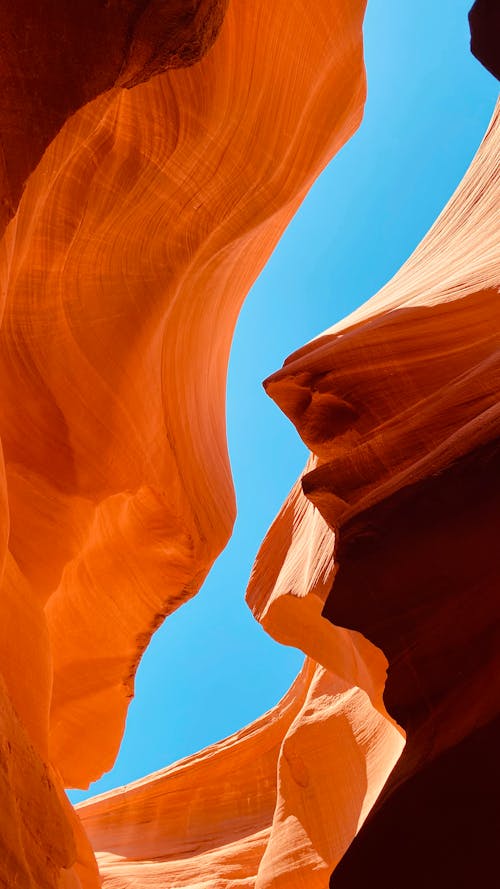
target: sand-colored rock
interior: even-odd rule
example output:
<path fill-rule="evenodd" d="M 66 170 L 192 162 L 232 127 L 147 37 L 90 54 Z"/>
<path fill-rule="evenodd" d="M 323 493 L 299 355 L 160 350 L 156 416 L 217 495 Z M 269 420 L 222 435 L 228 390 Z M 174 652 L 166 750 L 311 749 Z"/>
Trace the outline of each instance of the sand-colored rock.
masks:
<path fill-rule="evenodd" d="M 225 377 L 232 334 L 242 300 L 313 180 L 360 122 L 365 92 L 361 31 L 365 0 L 325 2 L 313 10 L 305 3 L 250 4 L 234 0 L 213 50 L 197 65 L 146 79 L 162 68 L 193 61 L 212 41 L 224 4 L 189 4 L 189 17 L 171 29 L 172 17 L 184 4 L 143 4 L 131 3 L 101 5 L 82 23 L 83 3 L 62 9 L 48 3 L 47 14 L 24 3 L 4 11 L 2 62 L 10 87 L 3 93 L 4 221 L 16 211 L 0 245 L 0 275 L 4 308 L 0 340 L 2 472 L 2 519 L 5 592 L 1 604 L 2 744 L 4 764 L 14 748 L 21 767 L 4 773 L 1 806 L 11 827 L 0 836 L 2 867 L 23 886 L 96 887 L 97 875 L 88 843 L 61 794 L 62 784 L 85 786 L 113 764 L 122 734 L 136 666 L 151 634 L 165 616 L 196 592 L 231 531 L 235 510 L 225 439 Z M 30 50 L 24 69 L 19 65 L 18 40 Z M 35 63 L 39 90 L 29 91 Z"/>
<path fill-rule="evenodd" d="M 354 688 L 308 660 L 300 675 L 281 703 L 251 726 L 224 741 L 150 777 L 76 807 L 95 851 L 105 886 L 121 888 L 171 886 L 193 889 L 226 889 L 243 886 L 270 889 L 287 886 L 326 887 L 328 877 L 378 796 L 388 770 L 398 757 L 403 743 L 400 734 L 373 708 L 365 691 Z M 333 770 L 330 753 L 334 748 L 338 758 Z"/>
<path fill-rule="evenodd" d="M 457 853 L 455 870 L 444 866 L 453 832 L 480 857 L 495 819 L 471 821 L 478 808 L 474 787 L 493 783 L 498 721 L 495 619 L 494 441 L 498 436 L 498 112 L 469 173 L 431 232 L 392 282 L 356 313 L 292 356 L 266 384 L 313 454 L 262 545 L 248 586 L 247 601 L 268 632 L 310 656 L 294 686 L 274 710 L 232 737 L 153 776 L 72 809 L 62 786 L 85 786 L 112 765 L 120 742 L 138 661 L 158 623 L 196 592 L 231 532 L 235 509 L 225 438 L 225 378 L 232 334 L 243 298 L 317 174 L 360 123 L 365 92 L 361 32 L 365 0 L 322 0 L 319 5 L 232 1 L 214 48 L 191 69 L 163 70 L 194 61 L 209 47 L 221 22 L 224 2 L 99 4 L 82 28 L 83 3 L 28 16 L 26 82 L 38 55 L 40 92 L 27 89 L 18 60 L 19 26 L 30 5 L 5 10 L 3 65 L 11 82 L 0 104 L 4 123 L 3 223 L 16 211 L 0 245 L 0 277 L 5 308 L 0 335 L 2 465 L 0 651 L 0 885 L 34 889 L 133 889 L 169 886 L 179 889 L 326 889 L 332 869 L 334 887 L 424 885 L 425 853 L 413 867 L 424 828 L 408 843 L 408 811 L 419 812 L 429 840 L 442 837 L 440 887 L 474 883 Z M 451 797 L 459 821 L 442 806 L 463 772 L 467 806 Z M 52 14 L 67 38 L 55 64 L 50 61 L 57 35 Z M 399 830 L 394 869 L 387 869 L 388 840 Z M 410 877 L 399 868 L 401 858 L 413 863 Z M 26 138 L 27 119 L 36 136 Z"/>
<path fill-rule="evenodd" d="M 288 414 L 315 456 L 302 479 L 302 489 L 335 534 L 335 573 L 323 614 L 335 625 L 360 631 L 386 653 L 390 663 L 384 701 L 390 713 L 407 730 L 407 745 L 370 817 L 332 877 L 332 888 L 355 889 L 370 882 L 389 887 L 429 885 L 456 886 L 486 885 L 494 871 L 500 785 L 497 754 L 499 740 L 500 564 L 497 551 L 500 408 L 500 260 L 498 244 L 500 225 L 500 109 L 497 105 L 490 127 L 464 180 L 425 239 L 394 279 L 361 309 L 292 356 L 266 383 L 266 389 Z"/>
<path fill-rule="evenodd" d="M 29 183 L 4 242 L 4 277 L 7 299 L 0 343 L 0 371 L 2 375 L 2 428 L 11 524 L 10 551 L 46 608 L 55 671 L 51 710 L 51 755 L 67 784 L 85 786 L 112 765 L 118 748 L 137 664 L 151 634 L 165 616 L 196 592 L 213 561 L 227 541 L 236 512 L 225 441 L 225 379 L 231 336 L 242 300 L 292 214 L 321 168 L 359 123 L 364 95 L 361 26 L 364 4 L 340 1 L 312 14 L 300 3 L 285 18 L 279 5 L 232 3 L 214 50 L 193 68 L 169 72 L 130 90 L 109 92 L 74 115 L 51 145 Z"/>
<path fill-rule="evenodd" d="M 80 805 L 78 811 L 95 850 L 106 884 L 128 886 L 156 886 L 171 882 L 180 887 L 211 889 L 227 885 L 254 885 L 256 874 L 269 837 L 276 797 L 278 756 L 283 738 L 304 702 L 314 669 L 307 664 L 288 693 L 276 708 L 246 729 L 194 756 L 148 778 Z"/>
<path fill-rule="evenodd" d="M 64 452 L 63 412 L 51 401 L 28 347 L 23 354 L 23 344 L 33 338 L 55 352 L 61 346 L 54 325 L 37 327 L 47 308 L 57 260 L 50 250 L 54 221 L 41 236 L 43 209 L 48 209 L 48 193 L 53 187 L 59 197 L 68 159 L 57 153 L 61 166 L 48 181 L 39 178 L 30 191 L 35 200 L 14 219 L 0 247 L 2 357 L 14 372 L 10 391 L 15 393 L 16 379 L 25 375 L 25 385 L 9 406 L 8 371 L 2 381 L 2 437 L 11 421 L 16 431 L 2 439 L 0 510 L 0 560 L 1 578 L 0 627 L 0 885 L 9 889 L 96 889 L 99 881 L 95 858 L 79 820 L 65 796 L 60 772 L 49 752 L 49 732 L 53 685 L 54 650 L 43 606 L 62 573 L 61 554 L 68 556 L 68 547 L 60 533 L 61 510 L 70 513 L 65 474 L 68 451 Z M 1 146 L 0 183 L 0 235 L 16 209 L 27 179 L 40 160 L 45 147 L 77 108 L 117 84 L 129 87 L 156 72 L 196 61 L 211 45 L 223 18 L 225 2 L 119 2 L 35 3 L 25 0 L 15 4 L 3 3 L 0 10 Z M 38 470 L 45 460 L 57 481 L 56 492 L 24 462 L 26 452 L 37 452 Z M 85 500 L 74 504 L 70 537 L 89 511 Z M 68 203 L 74 190 L 69 182 L 56 229 L 68 224 Z M 19 306 L 12 280 L 23 267 Z M 17 438 L 12 458 L 4 468 L 5 448 Z M 17 336 L 11 322 L 16 311 L 24 335 Z M 54 238 L 53 247 L 65 265 L 60 239 Z"/>

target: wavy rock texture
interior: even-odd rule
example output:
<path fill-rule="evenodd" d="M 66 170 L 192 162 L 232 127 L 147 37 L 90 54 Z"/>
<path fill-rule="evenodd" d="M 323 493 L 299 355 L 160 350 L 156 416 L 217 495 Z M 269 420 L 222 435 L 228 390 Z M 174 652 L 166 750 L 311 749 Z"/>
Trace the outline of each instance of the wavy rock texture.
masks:
<path fill-rule="evenodd" d="M 0 271 L 5 307 L 0 337 L 2 472 L 2 592 L 0 620 L 0 885 L 34 889 L 126 889 L 167 885 L 205 889 L 324 889 L 334 868 L 333 886 L 401 885 L 403 861 L 411 860 L 414 885 L 428 885 L 429 858 L 420 854 L 423 826 L 410 843 L 401 830 L 410 809 L 428 819 L 427 835 L 442 836 L 439 885 L 459 886 L 465 871 L 446 866 L 451 834 L 478 856 L 494 822 L 472 825 L 476 789 L 463 780 L 469 804 L 447 795 L 465 768 L 492 787 L 497 691 L 491 673 L 498 644 L 495 634 L 493 505 L 498 381 L 494 318 L 498 292 L 498 114 L 462 186 L 419 249 L 392 282 L 364 308 L 292 357 L 266 385 L 312 450 L 311 461 L 268 533 L 252 573 L 247 600 L 265 628 L 280 641 L 300 646 L 310 657 L 291 691 L 273 711 L 235 736 L 158 774 L 72 810 L 61 788 L 85 785 L 113 765 L 140 656 L 159 622 L 196 592 L 231 531 L 235 508 L 225 441 L 224 393 L 230 341 L 243 298 L 317 174 L 360 123 L 365 91 L 361 34 L 364 0 L 231 3 L 213 50 L 189 70 L 164 71 L 196 60 L 210 46 L 221 22 L 225 3 L 124 2 L 49 4 L 43 17 L 24 2 L 4 11 L 2 61 L 7 88 L 2 98 L 4 222 L 14 214 L 0 247 Z M 386 865 L 388 832 L 401 838 L 391 872 Z M 455 818 L 436 799 L 438 790 L 459 812 Z M 396 718 L 408 729 L 408 744 L 388 780 L 405 744 Z M 24 70 L 19 67 L 19 40 L 27 51 Z M 39 90 L 30 89 L 36 58 Z"/>
<path fill-rule="evenodd" d="M 69 4 L 61 0 L 17 0 L 0 4 L 0 118 L 2 125 L 0 148 L 0 235 L 14 214 L 27 179 L 40 160 L 44 151 L 68 118 L 83 105 L 115 86 L 131 87 L 169 68 L 189 65 L 201 58 L 212 43 L 221 25 L 228 0 L 84 0 L 74 0 Z"/>
<path fill-rule="evenodd" d="M 463 182 L 421 245 L 391 282 L 366 305 L 294 355 L 266 383 L 267 390 L 289 416 L 316 457 L 302 478 L 302 489 L 336 535 L 335 558 L 337 569 L 323 613 L 333 624 L 359 631 L 381 648 L 390 660 L 384 701 L 390 713 L 407 731 L 407 745 L 366 823 L 332 877 L 331 887 L 355 889 L 367 883 L 395 887 L 487 885 L 496 868 L 495 838 L 498 834 L 499 744 L 500 561 L 495 542 L 498 529 L 500 330 L 498 233 L 500 225 L 500 106 Z"/>
<path fill-rule="evenodd" d="M 24 4 L 5 10 L 2 59 L 10 89 L 3 94 L 6 215 L 11 215 L 30 171 L 36 166 L 0 247 L 0 272 L 5 306 L 0 337 L 3 544 L 4 584 L 0 621 L 2 637 L 1 811 L 7 813 L 0 842 L 0 884 L 33 887 L 95 887 L 98 879 L 92 851 L 61 791 L 62 786 L 85 786 L 112 765 L 118 749 L 137 664 L 151 634 L 165 616 L 196 592 L 231 531 L 235 509 L 225 441 L 224 406 L 226 369 L 232 333 L 243 298 L 317 174 L 360 123 L 365 92 L 361 31 L 365 0 L 291 4 L 233 1 L 213 50 L 197 65 L 139 82 L 167 66 L 193 60 L 212 42 L 224 5 L 189 3 L 187 16 L 170 27 L 180 4 L 101 4 L 82 26 L 82 3 L 61 10 L 48 3 L 46 20 Z M 38 61 L 39 93 L 30 89 L 32 58 L 27 64 L 25 82 L 19 73 L 19 38 Z M 16 120 L 20 111 L 36 134 L 31 141 Z M 58 107 L 44 115 L 50 96 L 57 97 Z M 52 50 L 55 34 L 63 35 L 60 52 Z"/>
<path fill-rule="evenodd" d="M 498 110 L 471 168 L 435 226 L 394 280 L 363 308 L 294 355 L 265 385 L 315 453 L 267 535 L 252 572 L 247 598 L 260 622 L 280 641 L 301 646 L 312 658 L 284 701 L 255 725 L 158 775 L 80 806 L 79 813 L 96 850 L 105 885 L 120 887 L 171 885 L 202 887 L 326 887 L 332 869 L 332 886 L 409 885 L 469 886 L 491 874 L 497 827 L 498 669 L 498 560 L 495 547 L 498 464 L 498 169 L 499 117 Z M 409 733 L 404 751 L 402 736 L 385 711 L 385 706 Z M 382 648 L 390 661 L 384 696 L 385 658 L 357 629 Z"/>
<path fill-rule="evenodd" d="M 269 838 L 276 797 L 278 755 L 283 739 L 304 703 L 313 671 L 307 664 L 287 695 L 277 707 L 248 728 L 195 756 L 123 789 L 101 796 L 78 807 L 79 814 L 96 851 L 106 885 L 135 886 L 175 885 L 189 887 L 252 886 Z"/>
<path fill-rule="evenodd" d="M 51 714 L 51 753 L 68 785 L 85 785 L 112 765 L 118 746 L 138 660 L 157 623 L 196 591 L 230 533 L 235 511 L 225 440 L 224 412 L 225 378 L 231 336 L 242 299 L 315 175 L 358 123 L 365 91 L 360 30 L 364 4 L 328 6 L 320 26 L 298 5 L 284 33 L 280 8 L 251 10 L 236 2 L 231 8 L 214 52 L 193 69 L 166 74 L 131 90 L 109 93 L 73 116 L 47 152 L 31 181 L 4 244 L 4 280 L 7 296 L 0 346 L 3 420 L 2 431 L 11 521 L 9 549 L 45 607 L 52 647 L 54 678 Z M 294 59 L 299 86 L 288 77 Z M 271 54 L 277 58 L 272 73 L 265 61 Z M 248 35 L 243 47 L 233 51 L 242 34 Z M 325 115 L 334 108 L 337 127 Z"/>
<path fill-rule="evenodd" d="M 105 887 L 135 887 L 174 886 L 189 889 L 221 889 L 225 887 L 253 887 L 269 889 L 288 886 L 327 887 L 328 877 L 370 809 L 382 787 L 386 763 L 397 760 L 403 741 L 394 728 L 388 738 L 385 718 L 372 709 L 368 696 L 308 660 L 295 683 L 279 705 L 252 725 L 224 741 L 157 774 L 78 806 L 78 811 L 96 854 Z M 330 750 L 336 750 L 337 766 L 331 769 Z"/>

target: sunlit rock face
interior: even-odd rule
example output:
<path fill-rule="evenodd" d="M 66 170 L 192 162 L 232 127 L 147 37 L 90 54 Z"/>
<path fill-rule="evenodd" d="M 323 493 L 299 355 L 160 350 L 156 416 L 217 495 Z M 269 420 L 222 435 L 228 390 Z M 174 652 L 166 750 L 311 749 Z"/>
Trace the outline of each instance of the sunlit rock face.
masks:
<path fill-rule="evenodd" d="M 429 234 L 394 279 L 361 309 L 292 356 L 266 383 L 266 389 L 291 418 L 312 453 L 306 469 L 270 529 L 257 557 L 247 592 L 248 603 L 265 628 L 279 641 L 300 646 L 309 656 L 301 674 L 283 701 L 256 723 L 228 739 L 153 776 L 77 807 L 96 854 L 105 887 L 173 886 L 209 889 L 307 887 L 339 886 L 354 889 L 364 885 L 473 886 L 475 873 L 485 886 L 494 864 L 498 790 L 498 599 L 499 563 L 496 546 L 498 489 L 498 300 L 499 276 L 497 243 L 499 115 L 497 111 L 469 172 Z"/>
<path fill-rule="evenodd" d="M 465 179 L 425 239 L 391 282 L 366 305 L 294 355 L 266 384 L 267 390 L 289 416 L 317 458 L 302 477 L 302 489 L 335 534 L 335 570 L 322 614 L 335 625 L 357 630 L 382 649 L 390 662 L 383 699 L 388 711 L 407 732 L 407 745 L 366 823 L 332 876 L 331 887 L 353 889 L 369 884 L 399 887 L 487 885 L 496 868 L 497 803 L 500 787 L 498 763 L 500 690 L 500 560 L 495 542 L 498 535 L 500 391 L 500 266 L 498 253 L 500 105 Z"/>
<path fill-rule="evenodd" d="M 86 785 L 112 766 L 120 743 L 138 662 L 152 634 L 165 617 L 196 593 L 231 531 L 236 509 L 225 440 L 225 381 L 231 337 L 243 299 L 316 176 L 360 124 L 365 94 L 361 31 L 365 0 L 323 0 L 316 4 L 234 0 L 225 2 L 89 2 L 67 5 L 4 4 L 2 64 L 8 86 L 0 100 L 4 123 L 3 223 L 10 221 L 0 246 L 3 316 L 0 338 L 2 477 L 0 641 L 0 885 L 20 889 L 143 889 L 169 886 L 190 889 L 327 889 L 332 871 L 335 886 L 401 885 L 400 862 L 414 854 L 402 827 L 418 812 L 433 850 L 439 834 L 486 842 L 494 821 L 470 823 L 476 808 L 472 773 L 493 790 L 496 678 L 494 490 L 498 412 L 497 303 L 498 117 L 494 121 L 464 182 L 426 239 L 392 282 L 358 312 L 295 354 L 265 385 L 312 451 L 308 464 L 264 540 L 249 581 L 247 603 L 270 635 L 307 653 L 305 667 L 282 702 L 254 724 L 196 756 L 72 810 L 62 788 Z M 403 884 L 425 886 L 422 863 Z M 457 775 L 470 805 L 458 806 Z M 387 870 L 395 830 L 400 844 Z"/>
<path fill-rule="evenodd" d="M 316 5 L 233 1 L 212 50 L 190 68 L 163 71 L 203 56 L 220 26 L 224 4 L 74 4 L 46 15 L 21 3 L 4 11 L 2 62 L 9 87 L 3 94 L 5 125 L 4 222 L 13 215 L 0 246 L 3 317 L 0 339 L 2 474 L 1 726 L 0 883 L 22 887 L 95 887 L 99 880 L 91 845 L 62 792 L 62 786 L 86 786 L 114 764 L 138 661 L 158 623 L 196 592 L 230 533 L 236 511 L 225 442 L 225 380 L 231 337 L 242 300 L 315 177 L 360 123 L 365 93 L 361 29 L 365 3 L 340 0 Z M 311 669 L 307 688 L 328 688 L 330 680 Z M 20 65 L 19 40 L 29 50 L 25 80 Z M 387 719 L 376 711 L 371 724 L 374 735 Z M 28 65 L 36 65 L 37 91 L 29 89 L 35 75 Z M 398 751 L 402 736 L 390 723 Z M 325 878 L 332 858 L 321 865 Z"/>
<path fill-rule="evenodd" d="M 331 869 L 337 863 L 380 792 L 388 763 L 394 764 L 404 743 L 399 732 L 372 706 L 367 693 L 307 659 L 301 674 L 279 705 L 243 731 L 159 773 L 78 806 L 78 811 L 96 854 L 105 886 L 136 887 L 171 886 L 210 889 L 241 886 L 273 889 L 288 886 L 326 887 Z M 336 761 L 332 769 L 331 750 L 335 751 Z"/>

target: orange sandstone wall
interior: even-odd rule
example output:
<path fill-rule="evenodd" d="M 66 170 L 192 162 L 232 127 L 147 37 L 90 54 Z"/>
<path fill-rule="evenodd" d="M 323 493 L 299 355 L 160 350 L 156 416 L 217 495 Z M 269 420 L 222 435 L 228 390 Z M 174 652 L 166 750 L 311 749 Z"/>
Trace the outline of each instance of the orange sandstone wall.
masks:
<path fill-rule="evenodd" d="M 112 765 L 120 742 L 138 661 L 158 623 L 196 592 L 231 532 L 235 509 L 225 438 L 225 378 L 232 333 L 243 298 L 317 174 L 360 123 L 365 93 L 361 30 L 365 1 L 231 2 L 214 48 L 190 69 L 164 70 L 199 59 L 218 33 L 225 3 L 124 3 L 99 5 L 90 27 L 82 26 L 83 4 L 64 10 L 60 54 L 49 14 L 43 26 L 33 12 L 26 83 L 37 52 L 41 87 L 36 96 L 24 84 L 16 42 L 29 5 L 7 11 L 1 57 L 10 84 L 0 103 L 5 125 L 2 224 L 11 219 L 0 246 L 3 316 L 0 338 L 2 477 L 0 655 L 0 885 L 38 889 L 135 889 L 168 885 L 193 889 L 326 889 L 333 870 L 332 886 L 401 885 L 401 870 L 386 871 L 387 838 L 417 803 L 425 823 L 429 785 L 443 786 L 442 756 L 472 742 L 450 770 L 455 779 L 475 755 L 489 768 L 496 728 L 497 689 L 491 680 L 495 646 L 494 537 L 476 529 L 495 527 L 489 479 L 498 431 L 498 113 L 465 180 L 432 230 L 393 281 L 361 309 L 292 356 L 265 385 L 311 449 L 311 461 L 275 520 L 257 557 L 246 597 L 256 616 L 277 640 L 301 647 L 309 657 L 294 686 L 278 707 L 238 734 L 153 776 L 72 809 L 62 787 L 85 786 Z M 440 671 L 441 638 L 450 621 L 461 630 L 451 637 L 452 672 Z M 472 538 L 482 566 L 474 582 L 474 556 L 453 568 L 455 538 L 464 552 Z M 439 559 L 435 546 L 452 511 L 457 525 Z M 438 808 L 431 833 L 444 836 L 445 814 Z M 426 509 L 433 496 L 438 503 L 426 532 Z M 34 123 L 32 140 L 15 116 Z M 45 114 L 51 95 L 59 95 L 58 108 Z M 402 556 L 390 573 L 395 542 Z M 467 534 L 468 508 L 475 531 Z"/>
<path fill-rule="evenodd" d="M 190 889 L 229 889 L 236 886 L 272 889 L 288 886 L 327 887 L 329 875 L 367 815 L 403 745 L 401 735 L 371 706 L 367 695 L 307 659 L 299 677 L 279 705 L 243 731 L 159 773 L 79 805 L 77 809 L 96 854 L 105 887 L 125 889 L 168 886 Z M 336 765 L 332 770 L 331 751 L 336 755 Z"/>
<path fill-rule="evenodd" d="M 131 87 L 169 68 L 192 64 L 201 58 L 216 38 L 228 0 L 84 0 L 43 0 L 17 0 L 0 4 L 0 76 L 2 87 L 0 94 L 1 148 L 0 181 L 0 235 L 15 212 L 28 177 L 38 164 L 46 148 L 71 114 L 91 100 L 115 86 Z"/>
<path fill-rule="evenodd" d="M 361 29 L 365 3 L 338 0 L 317 5 L 232 1 L 214 49 L 192 68 L 149 76 L 174 64 L 192 62 L 208 48 L 220 24 L 224 4 L 190 4 L 187 15 L 173 28 L 177 5 L 124 3 L 123 24 L 115 23 L 116 4 L 100 6 L 93 21 L 99 45 L 93 43 L 93 27 L 81 27 L 82 3 L 74 4 L 74 22 L 66 8 L 58 24 L 65 38 L 56 48 L 50 14 L 43 20 L 24 3 L 7 12 L 1 59 L 13 88 L 2 96 L 8 138 L 4 146 L 4 223 L 13 215 L 0 246 L 3 316 L 0 337 L 2 476 L 1 723 L 0 884 L 28 887 L 95 887 L 99 881 L 91 848 L 62 792 L 62 786 L 85 786 L 112 765 L 120 742 L 137 663 L 152 633 L 166 615 L 195 593 L 231 531 L 235 508 L 225 440 L 224 406 L 226 369 L 232 333 L 242 300 L 315 177 L 360 123 L 365 92 Z M 24 87 L 16 40 L 23 20 L 34 24 L 25 31 L 31 52 Z M 39 95 L 29 91 L 32 59 L 38 57 Z M 59 98 L 54 114 L 45 114 L 49 95 Z M 90 43 L 88 78 L 80 57 Z M 25 128 L 9 123 L 20 112 Z"/>
<path fill-rule="evenodd" d="M 301 480 L 302 495 L 316 506 L 336 540 L 327 590 L 321 590 L 323 620 L 360 632 L 382 649 L 390 661 L 383 703 L 407 732 L 407 745 L 370 816 L 331 878 L 334 889 L 354 889 L 369 884 L 399 887 L 488 885 L 496 868 L 500 774 L 498 767 L 500 632 L 498 530 L 500 395 L 500 254 L 500 104 L 476 156 L 454 196 L 417 250 L 388 285 L 349 317 L 290 357 L 266 383 L 267 391 L 287 413 L 315 455 Z M 259 611 L 265 616 L 275 606 L 275 591 Z M 284 603 L 292 591 L 288 583 L 279 590 Z M 300 490 L 293 492 L 283 513 L 301 496 Z M 293 562 L 293 546 L 285 558 Z"/>
<path fill-rule="evenodd" d="M 358 312 L 299 351 L 265 384 L 316 453 L 274 522 L 256 560 L 247 595 L 258 618 L 277 639 L 299 645 L 324 666 L 310 659 L 282 704 L 244 731 L 162 772 L 77 807 L 96 852 L 105 886 L 124 888 L 170 885 L 211 889 L 305 887 L 331 887 L 354 889 L 370 884 L 399 887 L 487 885 L 495 867 L 498 785 L 498 561 L 496 544 L 498 489 L 498 178 L 499 113 L 498 109 L 470 170 L 432 230 L 392 282 Z M 383 648 L 390 664 L 383 698 L 386 660 L 358 630 Z M 407 745 L 387 712 L 407 729 Z"/>
<path fill-rule="evenodd" d="M 232 3 L 214 51 L 192 69 L 168 73 L 127 91 L 109 92 L 72 117 L 51 146 L 28 185 L 21 206 L 4 240 L 4 285 L 7 298 L 0 342 L 0 371 L 2 375 L 2 433 L 10 514 L 10 551 L 45 608 L 51 641 L 54 672 L 50 729 L 51 754 L 68 785 L 84 786 L 112 765 L 118 747 L 137 662 L 151 634 L 165 616 L 194 594 L 230 534 L 235 508 L 225 440 L 224 406 L 226 369 L 232 333 L 242 299 L 314 177 L 359 123 L 364 96 L 361 27 L 364 4 L 325 3 L 324 19 L 297 4 L 294 18 L 278 8 Z"/>

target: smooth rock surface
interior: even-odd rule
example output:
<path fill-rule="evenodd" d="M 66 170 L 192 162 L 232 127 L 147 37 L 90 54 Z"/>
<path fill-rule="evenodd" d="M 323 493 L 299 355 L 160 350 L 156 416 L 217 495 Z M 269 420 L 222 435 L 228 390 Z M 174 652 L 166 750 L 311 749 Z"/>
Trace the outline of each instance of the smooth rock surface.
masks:
<path fill-rule="evenodd" d="M 4 313 L 0 334 L 1 414 L 0 787 L 0 885 L 25 889 L 126 889 L 321 889 L 359 886 L 486 885 L 497 828 L 498 632 L 497 488 L 498 470 L 499 111 L 461 186 L 416 252 L 388 285 L 354 314 L 296 353 L 265 384 L 312 451 L 308 464 L 265 538 L 250 579 L 246 600 L 268 633 L 308 654 L 304 668 L 284 700 L 254 724 L 195 756 L 72 810 L 62 787 L 86 786 L 114 763 L 139 661 L 151 635 L 165 617 L 196 593 L 230 533 L 236 510 L 225 439 L 225 381 L 232 334 L 243 299 L 314 179 L 360 123 L 365 94 L 361 30 L 365 1 L 231 2 L 214 48 L 190 69 L 164 70 L 196 61 L 213 43 L 226 4 L 122 1 L 32 10 L 27 2 L 3 11 L 4 73 L 3 223 L 12 218 L 0 245 L 0 275 Z M 27 50 L 24 69 L 19 62 L 19 40 Z M 39 92 L 30 88 L 38 64 Z"/>
<path fill-rule="evenodd" d="M 282 8 L 232 3 L 214 50 L 198 65 L 162 75 L 129 90 L 111 91 L 74 115 L 51 145 L 29 183 L 18 213 L 4 238 L 4 284 L 7 296 L 0 342 L 0 371 L 2 375 L 2 433 L 10 510 L 10 550 L 45 608 L 51 641 L 54 672 L 50 732 L 51 755 L 68 786 L 84 786 L 111 767 L 118 748 L 137 663 L 151 635 L 163 618 L 196 592 L 230 533 L 236 509 L 226 449 L 224 412 L 225 380 L 231 337 L 242 300 L 292 214 L 319 171 L 359 123 L 365 91 L 361 39 L 363 1 L 354 6 L 341 0 L 325 6 L 323 20 L 298 3 L 284 30 Z M 289 80 L 290 65 L 297 67 L 297 80 Z M 272 55 L 275 61 L 272 72 L 265 60 Z"/>
<path fill-rule="evenodd" d="M 500 616 L 499 600 L 500 562 L 497 549 L 500 409 L 500 266 L 498 244 L 500 225 L 500 107 L 496 108 L 490 127 L 463 181 L 426 238 L 392 281 L 361 309 L 292 356 L 266 383 L 267 390 L 289 416 L 315 455 L 302 478 L 303 493 L 317 507 L 337 540 L 324 615 L 335 625 L 359 631 L 381 648 L 390 661 L 383 703 L 407 733 L 407 745 L 365 825 L 332 877 L 331 887 L 351 889 L 370 883 L 392 887 L 487 885 L 496 868 L 495 840 L 500 824 L 496 802 L 500 789 L 498 760 Z"/>
<path fill-rule="evenodd" d="M 0 841 L 1 876 L 7 886 L 94 889 L 99 881 L 89 842 L 62 793 L 62 786 L 85 786 L 112 766 L 121 739 L 138 661 L 158 623 L 196 592 L 230 533 L 236 512 L 225 439 L 225 380 L 231 338 L 242 300 L 316 176 L 360 123 L 365 94 L 361 28 L 365 2 L 325 2 L 313 10 L 306 4 L 231 3 L 214 49 L 192 68 L 157 72 L 194 61 L 212 44 L 225 4 L 124 3 L 88 4 L 4 7 L 2 52 L 6 88 L 0 107 L 4 128 L 4 223 L 13 215 L 0 245 L 0 276 L 4 309 L 0 339 L 2 474 L 2 556 L 4 567 L 0 622 L 2 641 L 1 811 L 7 813 Z M 19 40 L 27 53 L 21 67 Z"/>
<path fill-rule="evenodd" d="M 387 772 L 398 757 L 404 742 L 399 732 L 373 708 L 365 692 L 349 684 L 308 660 L 293 686 L 277 707 L 239 733 L 157 774 L 79 805 L 77 809 L 96 854 L 105 887 L 154 887 L 168 885 L 193 889 L 225 889 L 240 886 L 268 889 L 289 886 L 326 887 L 331 869 L 339 860 L 379 794 Z M 330 750 L 337 751 L 337 767 L 331 768 Z"/>

